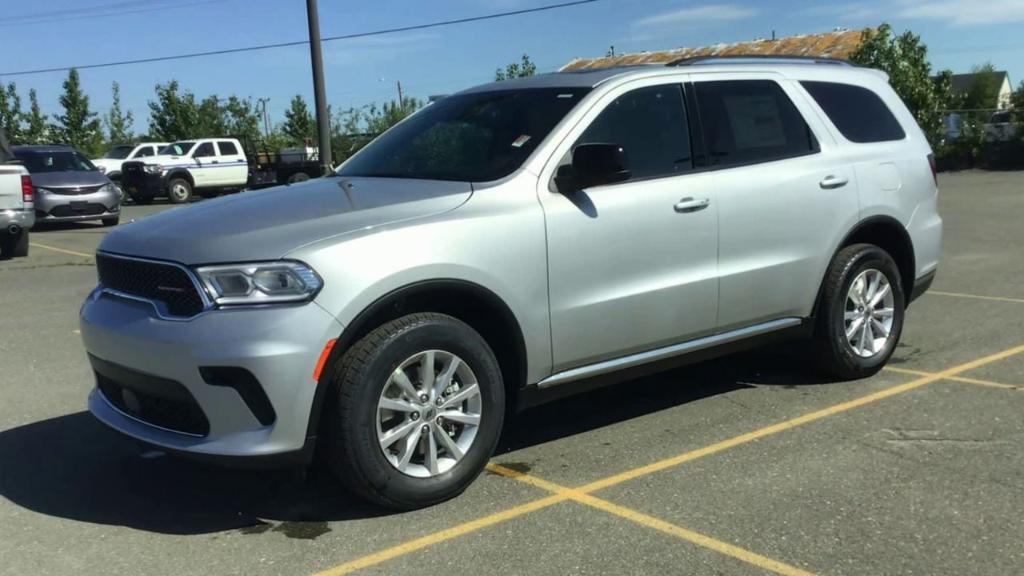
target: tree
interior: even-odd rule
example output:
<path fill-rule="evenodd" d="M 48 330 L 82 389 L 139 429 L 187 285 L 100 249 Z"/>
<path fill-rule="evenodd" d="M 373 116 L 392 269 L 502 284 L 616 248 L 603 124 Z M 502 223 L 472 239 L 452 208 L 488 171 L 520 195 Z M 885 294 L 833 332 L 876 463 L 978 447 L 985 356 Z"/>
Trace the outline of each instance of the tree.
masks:
<path fill-rule="evenodd" d="M 294 145 L 302 145 L 306 139 L 316 139 L 316 128 L 314 119 L 311 114 L 306 103 L 301 95 L 295 95 L 291 100 L 289 109 L 285 111 L 285 121 L 281 128 L 284 136 Z"/>
<path fill-rule="evenodd" d="M 132 129 L 134 121 L 133 113 L 131 111 L 123 112 L 121 105 L 119 84 L 116 81 L 112 83 L 112 102 L 111 107 L 108 113 L 104 118 L 104 124 L 106 125 L 108 136 L 108 140 L 110 144 L 120 144 L 131 143 L 133 139 Z"/>
<path fill-rule="evenodd" d="M 155 88 L 157 100 L 148 102 L 150 113 L 150 136 L 157 140 L 172 141 L 195 137 L 199 127 L 199 108 L 196 104 L 195 97 L 190 91 L 186 90 L 179 93 L 179 85 L 176 80 L 172 80 L 166 84 L 157 84 Z"/>
<path fill-rule="evenodd" d="M 220 98 L 216 95 L 210 95 L 202 100 L 198 108 L 197 129 L 192 137 L 213 137 L 228 135 L 228 130 L 223 107 Z"/>
<path fill-rule="evenodd" d="M 1020 113 L 1024 112 L 1024 81 L 1021 81 L 1016 90 L 1012 93 L 1011 100 L 1011 106 Z"/>
<path fill-rule="evenodd" d="M 400 102 L 393 100 L 380 106 L 373 104 L 359 108 L 351 108 L 332 117 L 332 156 L 339 162 L 351 156 L 378 135 L 399 122 L 425 105 L 423 101 L 413 97 L 406 97 Z"/>
<path fill-rule="evenodd" d="M 21 101 L 17 91 L 16 85 L 12 82 L 6 86 L 0 85 L 0 126 L 6 131 L 9 141 L 16 144 L 24 142 L 24 133 L 22 127 L 23 115 L 21 109 Z"/>
<path fill-rule="evenodd" d="M 49 135 L 49 128 L 47 124 L 47 116 L 42 113 L 38 100 L 37 94 L 35 89 L 30 89 L 29 94 L 29 99 L 30 105 L 29 112 L 25 115 L 26 127 L 24 135 L 24 142 L 28 144 L 41 144 L 47 142 Z"/>
<path fill-rule="evenodd" d="M 535 75 L 536 71 L 536 67 L 527 54 L 523 54 L 520 62 L 514 62 L 506 66 L 504 70 L 500 68 L 496 69 L 495 74 L 495 81 L 501 81 L 514 78 L 527 77 Z"/>
<path fill-rule="evenodd" d="M 958 107 L 967 110 L 990 111 L 998 106 L 998 97 L 1001 86 L 1002 78 L 995 70 L 994 66 L 990 62 L 985 64 L 973 66 L 971 72 L 973 76 L 965 94 Z"/>
<path fill-rule="evenodd" d="M 64 142 L 91 154 L 101 153 L 102 143 L 101 125 L 97 114 L 89 109 L 89 97 L 82 91 L 78 71 L 72 68 L 63 84 L 63 93 L 59 100 L 64 112 L 55 117 L 54 131 Z"/>
<path fill-rule="evenodd" d="M 942 112 L 949 108 L 951 93 L 949 89 L 948 74 L 941 75 L 938 82 L 932 80 L 930 64 L 927 57 L 927 46 L 921 42 L 920 37 L 908 31 L 895 37 L 889 24 L 883 24 L 876 29 L 864 30 L 862 42 L 850 57 L 851 61 L 864 66 L 880 69 L 888 74 L 891 85 L 913 114 L 933 146 L 937 146 L 943 137 Z"/>
<path fill-rule="evenodd" d="M 223 107 L 225 116 L 226 132 L 218 135 L 229 135 L 243 138 L 253 145 L 264 141 L 260 129 L 260 118 L 256 111 L 252 98 L 241 98 L 234 95 L 230 95 Z"/>

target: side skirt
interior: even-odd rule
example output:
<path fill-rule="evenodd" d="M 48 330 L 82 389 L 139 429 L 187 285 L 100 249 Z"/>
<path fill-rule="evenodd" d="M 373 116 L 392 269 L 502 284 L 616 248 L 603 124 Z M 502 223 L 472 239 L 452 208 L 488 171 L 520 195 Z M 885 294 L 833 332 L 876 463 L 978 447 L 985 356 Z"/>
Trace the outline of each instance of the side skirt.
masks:
<path fill-rule="evenodd" d="M 690 341 L 560 372 L 534 384 L 529 384 L 520 391 L 517 404 L 518 411 L 579 393 L 687 365 L 759 347 L 771 343 L 809 337 L 813 330 L 813 321 L 809 319 L 785 318 Z"/>

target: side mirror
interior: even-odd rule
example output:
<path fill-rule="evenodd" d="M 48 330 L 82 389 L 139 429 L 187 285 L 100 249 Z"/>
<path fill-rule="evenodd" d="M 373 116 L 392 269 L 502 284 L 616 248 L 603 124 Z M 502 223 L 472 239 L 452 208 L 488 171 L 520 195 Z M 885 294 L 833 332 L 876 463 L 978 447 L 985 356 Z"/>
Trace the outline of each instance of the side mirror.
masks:
<path fill-rule="evenodd" d="M 579 190 L 595 186 L 626 181 L 631 177 L 626 150 L 621 146 L 616 144 L 600 143 L 578 145 L 573 151 L 571 167 L 565 166 L 560 169 L 556 179 L 560 189 L 567 191 L 563 187 L 563 183 L 568 185 L 575 190 Z"/>

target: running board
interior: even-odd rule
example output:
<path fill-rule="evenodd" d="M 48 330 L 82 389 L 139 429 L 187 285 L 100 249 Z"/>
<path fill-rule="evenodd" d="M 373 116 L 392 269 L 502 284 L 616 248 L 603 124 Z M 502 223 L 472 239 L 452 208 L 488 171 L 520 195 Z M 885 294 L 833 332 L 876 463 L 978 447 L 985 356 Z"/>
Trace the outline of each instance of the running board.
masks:
<path fill-rule="evenodd" d="M 735 342 L 749 338 L 800 325 L 802 321 L 798 318 L 784 318 L 731 331 L 610 360 L 575 368 L 557 373 L 539 382 L 536 387 L 543 389 L 638 366 Z"/>

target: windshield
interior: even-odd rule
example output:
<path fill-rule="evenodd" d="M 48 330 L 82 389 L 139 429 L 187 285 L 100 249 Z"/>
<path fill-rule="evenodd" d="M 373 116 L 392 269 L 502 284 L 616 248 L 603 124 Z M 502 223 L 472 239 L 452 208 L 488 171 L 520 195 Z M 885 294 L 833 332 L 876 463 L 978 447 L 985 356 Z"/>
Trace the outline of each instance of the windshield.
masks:
<path fill-rule="evenodd" d="M 195 141 L 180 141 L 167 145 L 158 152 L 163 155 L 186 156 L 189 151 L 195 145 Z"/>
<path fill-rule="evenodd" d="M 341 167 L 337 173 L 342 176 L 366 176 L 484 182 L 499 179 L 513 172 L 524 162 L 555 126 L 579 101 L 590 90 L 585 88 L 551 89 L 546 88 L 472 93 L 452 96 L 434 103 L 409 118 L 371 143 Z"/>
<path fill-rule="evenodd" d="M 69 150 L 65 151 L 40 152 L 36 151 L 17 151 L 15 155 L 30 173 L 65 172 L 77 172 L 96 171 L 95 166 L 87 159 L 76 151 Z"/>
<path fill-rule="evenodd" d="M 133 146 L 127 145 L 120 146 L 116 146 L 110 149 L 104 156 L 104 158 L 111 159 L 123 159 L 127 158 L 130 153 L 133 149 Z"/>

